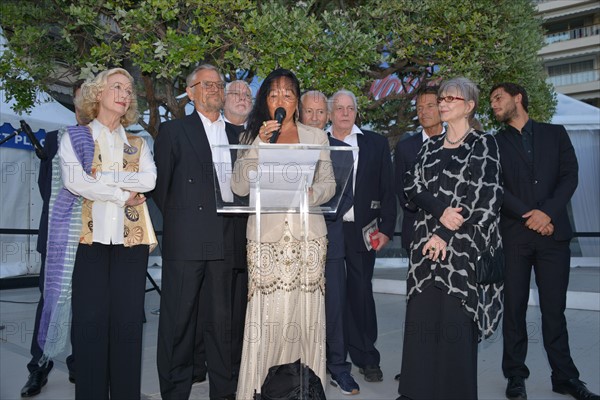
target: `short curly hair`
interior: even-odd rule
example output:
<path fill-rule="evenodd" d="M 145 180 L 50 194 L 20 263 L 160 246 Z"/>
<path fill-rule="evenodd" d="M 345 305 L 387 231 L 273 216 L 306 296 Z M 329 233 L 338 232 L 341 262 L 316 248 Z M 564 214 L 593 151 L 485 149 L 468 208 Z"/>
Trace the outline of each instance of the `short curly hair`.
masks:
<path fill-rule="evenodd" d="M 91 121 L 97 117 L 99 110 L 99 102 L 98 98 L 106 87 L 107 83 L 109 77 L 116 74 L 121 74 L 128 78 L 134 88 L 134 79 L 124 68 L 113 68 L 101 72 L 93 78 L 86 81 L 81 87 L 81 97 L 77 105 L 85 119 Z M 121 117 L 120 122 L 124 127 L 134 124 L 138 121 L 138 114 L 135 90 L 132 96 L 130 105 L 126 113 Z"/>

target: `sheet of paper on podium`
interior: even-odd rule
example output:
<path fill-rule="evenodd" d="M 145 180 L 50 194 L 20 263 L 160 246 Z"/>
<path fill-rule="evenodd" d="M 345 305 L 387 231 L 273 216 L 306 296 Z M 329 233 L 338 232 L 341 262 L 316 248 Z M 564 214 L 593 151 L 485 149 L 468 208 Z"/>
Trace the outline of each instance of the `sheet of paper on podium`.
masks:
<path fill-rule="evenodd" d="M 283 151 L 277 147 L 282 146 L 289 147 L 290 145 L 269 144 L 260 146 L 257 171 L 250 171 L 250 206 L 255 208 L 257 184 L 260 188 L 261 202 L 261 208 L 267 207 L 297 209 L 301 203 L 305 182 L 309 188 L 312 184 L 317 164 L 322 149 L 304 149 L 298 152 L 291 149 Z"/>

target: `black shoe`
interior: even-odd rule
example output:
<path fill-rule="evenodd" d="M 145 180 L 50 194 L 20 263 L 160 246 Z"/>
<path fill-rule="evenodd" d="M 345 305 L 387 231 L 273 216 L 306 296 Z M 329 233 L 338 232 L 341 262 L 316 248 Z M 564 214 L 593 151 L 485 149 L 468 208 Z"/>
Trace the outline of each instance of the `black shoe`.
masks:
<path fill-rule="evenodd" d="M 365 381 L 370 382 L 379 382 L 383 381 L 383 374 L 379 366 L 367 366 L 364 368 L 359 368 L 359 373 L 364 375 L 364 377 Z"/>
<path fill-rule="evenodd" d="M 235 400 L 236 398 L 235 394 L 233 393 L 228 395 L 227 395 L 220 398 L 218 399 L 221 400 Z"/>
<path fill-rule="evenodd" d="M 69 371 L 68 375 L 68 379 L 70 383 L 75 384 L 75 373 L 73 371 Z"/>
<path fill-rule="evenodd" d="M 510 400 L 516 400 L 527 399 L 527 396 L 525 384 L 525 378 L 518 376 L 513 376 L 508 378 L 508 382 L 506 390 L 506 397 Z"/>
<path fill-rule="evenodd" d="M 401 373 L 399 373 L 395 375 L 394 379 L 397 381 L 399 381 L 401 377 Z"/>
<path fill-rule="evenodd" d="M 40 394 L 42 387 L 46 385 L 48 376 L 50 369 L 42 368 L 30 373 L 27 381 L 25 385 L 21 390 L 21 397 L 32 397 Z"/>
<path fill-rule="evenodd" d="M 600 400 L 600 396 L 597 395 L 589 391 L 586 387 L 584 382 L 576 378 L 558 383 L 553 382 L 552 389 L 553 391 L 560 394 L 566 394 L 570 395 L 576 399 L 581 400 Z"/>

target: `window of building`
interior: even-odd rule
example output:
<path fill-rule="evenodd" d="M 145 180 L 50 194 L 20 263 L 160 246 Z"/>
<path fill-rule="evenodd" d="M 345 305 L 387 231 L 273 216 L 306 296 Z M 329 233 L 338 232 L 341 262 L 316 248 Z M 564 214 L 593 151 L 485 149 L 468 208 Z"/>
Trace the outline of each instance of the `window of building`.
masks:
<path fill-rule="evenodd" d="M 565 75 L 583 72 L 590 71 L 594 70 L 594 64 L 593 60 L 584 60 L 582 61 L 574 62 L 566 64 L 562 64 L 553 66 L 548 66 L 548 74 L 550 77 L 554 76 Z"/>

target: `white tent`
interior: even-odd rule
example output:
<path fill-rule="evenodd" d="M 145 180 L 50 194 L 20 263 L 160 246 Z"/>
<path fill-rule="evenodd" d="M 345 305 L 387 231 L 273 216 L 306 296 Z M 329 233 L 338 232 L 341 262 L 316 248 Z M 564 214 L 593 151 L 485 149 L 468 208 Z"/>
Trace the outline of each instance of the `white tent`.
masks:
<path fill-rule="evenodd" d="M 564 125 L 573 144 L 579 162 L 579 185 L 571 201 L 576 232 L 600 232 L 600 109 L 562 94 L 557 94 L 558 104 L 552 123 Z M 579 243 L 583 257 L 600 257 L 600 237 L 579 237 Z"/>
<path fill-rule="evenodd" d="M 39 161 L 25 136 L 22 133 L 0 147 L 0 229 L 38 229 L 42 206 L 42 202 L 37 185 L 37 180 L 39 169 Z M 0 133 L 0 140 L 20 126 L 19 121 L 24 119 L 38 137 L 43 136 L 45 132 L 58 129 L 75 123 L 75 114 L 54 100 L 46 93 L 39 94 L 38 99 L 39 103 L 28 113 L 18 114 L 12 110 L 13 101 L 7 101 L 4 91 L 0 89 L 0 125 L 4 133 Z M 37 235 L 0 234 L 0 279 L 4 277 L 39 273 L 40 258 L 36 250 Z"/>
<path fill-rule="evenodd" d="M 559 93 L 558 92 L 557 97 L 558 102 L 555 114 L 552 119 L 552 123 L 557 124 L 564 125 L 568 131 L 575 130 L 600 130 L 600 108 L 598 108 L 570 97 Z"/>
<path fill-rule="evenodd" d="M 19 127 L 19 120 L 25 120 L 34 132 L 42 129 L 46 131 L 56 130 L 68 124 L 75 124 L 74 113 L 56 101 L 46 93 L 42 93 L 38 94 L 37 102 L 41 103 L 36 106 L 28 113 L 17 113 L 11 108 L 14 103 L 14 100 L 7 101 L 4 90 L 0 90 L 0 109 L 1 121 L 0 126 L 4 123 L 8 123 L 15 127 Z"/>
<path fill-rule="evenodd" d="M 42 206 L 42 202 L 37 185 L 39 162 L 25 134 L 20 134 L 0 146 L 0 229 L 38 229 Z M 75 115 L 47 94 L 39 93 L 37 99 L 37 105 L 28 113 L 17 114 L 12 108 L 15 100 L 7 100 L 4 90 L 0 90 L 0 140 L 9 135 L 20 126 L 20 120 L 25 120 L 38 138 L 43 138 L 47 132 L 75 123 Z M 4 277 L 39 273 L 40 258 L 36 250 L 37 235 L 0 234 L 0 279 Z M 4 51 L 7 44 L 0 27 L 0 53 Z"/>

